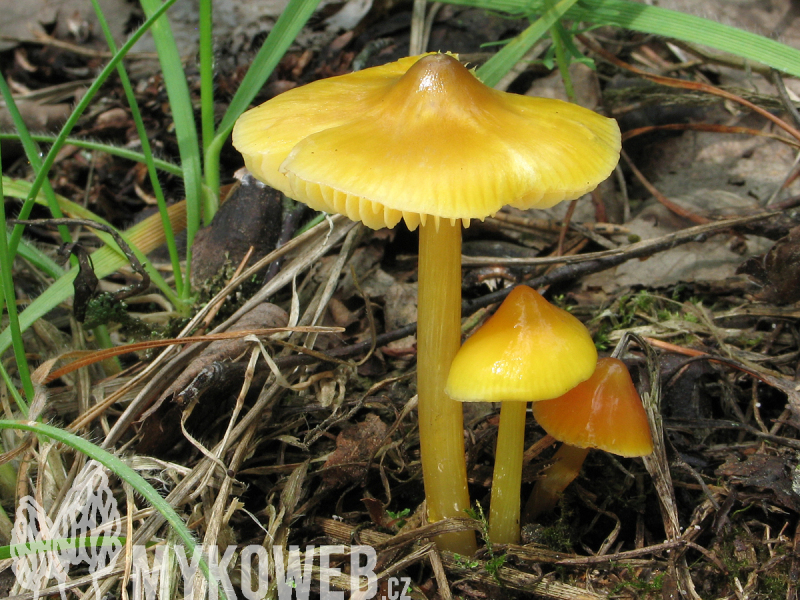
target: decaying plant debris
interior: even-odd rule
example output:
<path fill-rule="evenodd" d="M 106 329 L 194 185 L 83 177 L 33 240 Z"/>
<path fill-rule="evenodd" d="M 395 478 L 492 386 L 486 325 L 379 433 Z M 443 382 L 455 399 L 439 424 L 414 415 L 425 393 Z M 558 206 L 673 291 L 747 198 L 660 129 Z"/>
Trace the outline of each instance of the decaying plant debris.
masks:
<path fill-rule="evenodd" d="M 414 387 L 414 237 L 402 230 L 372 232 L 341 217 L 330 217 L 294 237 L 299 222 L 311 215 L 283 205 L 279 228 L 271 211 L 270 246 L 254 256 L 239 256 L 216 273 L 204 273 L 202 300 L 187 320 L 171 312 L 168 302 L 154 293 L 119 304 L 121 287 L 141 279 L 130 272 L 99 282 L 97 291 L 117 295 L 115 310 L 126 314 L 126 327 L 114 332 L 119 345 L 140 342 L 129 355 L 98 354 L 91 335 L 68 306 L 41 319 L 25 336 L 39 388 L 28 418 L 57 424 L 122 455 L 130 465 L 155 484 L 205 545 L 369 544 L 378 551 L 377 573 L 414 581 L 409 597 L 422 598 L 797 598 L 800 584 L 799 204 L 791 156 L 760 164 L 781 173 L 771 184 L 782 191 L 770 203 L 752 201 L 747 211 L 702 212 L 658 189 L 675 181 L 656 167 L 650 153 L 661 153 L 673 169 L 686 137 L 651 137 L 627 147 L 631 167 L 624 167 L 614 182 L 578 204 L 576 215 L 522 213 L 511 209 L 465 230 L 463 334 L 477 328 L 517 282 L 541 289 L 588 325 L 601 354 L 617 353 L 630 367 L 649 414 L 657 449 L 649 458 L 619 459 L 597 451 L 588 458 L 581 477 L 568 489 L 557 511 L 524 527 L 522 545 L 485 545 L 474 558 L 438 552 L 430 536 L 447 531 L 472 529 L 485 536 L 486 524 L 481 515 L 426 524 Z M 63 152 L 52 181 L 61 195 L 80 198 L 117 226 L 151 203 L 144 170 L 118 159 L 91 155 L 76 148 Z M 33 495 L 55 511 L 86 464 L 85 458 L 31 435 L 3 436 L 7 448 L 17 447 L 2 458 L 16 462 L 16 482 L 0 481 L 0 496 L 10 516 L 14 498 Z M 738 174 L 746 153 L 783 152 L 800 139 L 791 139 L 763 118 L 723 102 L 694 105 L 678 118 L 695 144 L 707 148 L 734 140 Z M 665 285 L 655 267 L 634 287 L 615 288 L 588 277 L 605 274 L 622 264 L 670 266 L 647 259 L 682 248 L 691 259 L 724 246 L 739 262 L 727 266 L 738 276 Z M 486 504 L 491 484 L 497 411 L 469 408 L 465 416 L 470 491 L 474 501 Z M 312 58 L 301 51 L 290 53 L 279 68 L 270 92 L 348 69 L 356 55 L 354 46 L 329 44 Z M 121 531 L 134 544 L 172 539 L 162 516 L 110 478 L 122 514 Z M 641 50 L 639 68 L 674 65 L 686 78 L 718 74 L 701 61 L 676 66 L 664 42 L 639 39 L 610 41 L 599 34 L 585 46 Z M 110 107 L 85 116 L 80 127 L 87 134 L 125 144 L 133 134 L 117 88 L 109 83 L 106 98 Z M 624 219 L 661 195 L 672 231 L 645 240 L 629 234 Z M 530 418 L 526 430 L 524 493 L 550 461 L 554 442 Z M 174 153 L 157 77 L 142 83 L 140 103 L 166 154 Z M 120 597 L 126 570 L 118 564 L 94 591 L 87 574 L 75 570 L 66 585 L 78 597 Z M 649 87 L 628 96 L 616 89 L 613 109 L 660 128 L 672 116 L 649 113 L 636 105 Z M 22 298 L 35 297 L 46 278 L 21 260 L 16 263 L 15 283 Z M 9 560 L 0 561 L 0 588 L 17 600 L 34 597 L 13 583 Z M 29 60 L 69 78 L 35 43 L 21 47 Z M 206 233 L 207 257 L 225 254 L 226 237 L 218 231 Z M 23 160 L 3 154 L 6 175 L 23 179 L 28 173 Z M 390 60 L 408 50 L 398 33 L 379 59 Z M 595 56 L 605 81 L 626 71 Z M 785 110 L 776 118 L 791 135 L 800 127 Z M 43 245 L 53 241 L 46 221 L 33 230 Z M 0 393 L 7 419 L 15 416 L 6 387 Z M 238 164 L 234 152 L 223 158 L 231 181 Z M 0 519 L 0 545 L 10 540 L 10 522 Z M 777 91 L 769 94 L 769 108 L 786 107 Z M 220 73 L 220 86 L 233 85 L 236 74 Z M 707 92 L 712 83 L 693 86 L 693 95 Z M 757 237 L 768 249 L 766 253 L 752 251 Z M 27 85 L 45 85 L 29 71 Z M 637 61 L 636 51 L 625 50 L 624 60 Z M 751 183 L 719 184 L 731 191 Z M 13 79 L 21 60 L 5 69 Z"/>

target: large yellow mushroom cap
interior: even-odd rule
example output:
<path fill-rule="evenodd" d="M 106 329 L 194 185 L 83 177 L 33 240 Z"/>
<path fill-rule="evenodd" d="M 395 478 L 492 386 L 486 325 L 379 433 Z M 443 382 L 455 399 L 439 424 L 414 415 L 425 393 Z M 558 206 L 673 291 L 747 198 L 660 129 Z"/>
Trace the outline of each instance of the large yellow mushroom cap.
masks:
<path fill-rule="evenodd" d="M 289 91 L 243 114 L 233 130 L 233 145 L 243 154 L 247 168 L 259 179 L 317 210 L 340 213 L 374 228 L 393 227 L 403 218 L 412 229 L 428 217 L 454 219 L 486 218 L 508 203 L 520 208 L 545 207 L 583 195 L 607 177 L 619 160 L 620 134 L 616 122 L 579 106 L 554 99 L 535 98 L 496 91 L 484 85 L 451 54 L 426 54 L 342 76 L 318 81 Z"/>
<path fill-rule="evenodd" d="M 464 401 L 539 401 L 557 397 L 592 375 L 597 361 L 596 349 L 587 329 L 579 320 L 566 311 L 552 305 L 530 287 L 519 285 L 511 292 L 492 317 L 462 345 L 451 365 L 445 390 L 453 399 Z"/>

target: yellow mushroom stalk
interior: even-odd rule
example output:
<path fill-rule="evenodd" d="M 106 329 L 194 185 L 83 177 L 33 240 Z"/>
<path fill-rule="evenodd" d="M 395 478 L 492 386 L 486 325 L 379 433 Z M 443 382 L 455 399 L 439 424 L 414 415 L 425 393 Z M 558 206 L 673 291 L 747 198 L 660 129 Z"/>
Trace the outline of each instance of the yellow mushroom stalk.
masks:
<path fill-rule="evenodd" d="M 507 203 L 521 208 L 549 206 L 584 194 L 609 175 L 619 158 L 620 134 L 615 122 L 580 107 L 559 101 L 506 94 L 486 87 L 452 55 L 434 53 L 402 59 L 393 63 L 313 83 L 288 91 L 241 116 L 233 131 L 233 141 L 253 176 L 317 210 L 343 214 L 372 228 L 393 227 L 403 220 L 412 230 L 420 226 L 420 262 L 418 315 L 418 383 L 422 465 L 430 520 L 462 515 L 469 506 L 460 406 L 443 393 L 446 374 L 460 338 L 460 222 L 489 217 Z M 438 536 L 439 547 L 468 555 L 477 548 L 472 531 Z"/>
<path fill-rule="evenodd" d="M 524 519 L 529 522 L 533 521 L 541 514 L 552 511 L 557 505 L 564 491 L 579 474 L 585 459 L 589 452 L 589 448 L 580 448 L 563 443 L 553 457 L 553 463 L 542 472 L 540 478 L 536 483 L 526 505 Z"/>
<path fill-rule="evenodd" d="M 454 226 L 447 221 L 440 221 L 438 231 L 432 223 L 420 228 L 419 282 L 418 291 L 417 376 L 419 428 L 424 483 L 430 521 L 437 521 L 449 517 L 465 516 L 463 510 L 469 507 L 464 441 L 462 406 L 443 393 L 450 365 L 460 345 L 461 289 L 461 238 L 460 223 Z M 458 552 L 473 551 L 474 534 L 470 531 L 450 535 L 439 544 Z"/>

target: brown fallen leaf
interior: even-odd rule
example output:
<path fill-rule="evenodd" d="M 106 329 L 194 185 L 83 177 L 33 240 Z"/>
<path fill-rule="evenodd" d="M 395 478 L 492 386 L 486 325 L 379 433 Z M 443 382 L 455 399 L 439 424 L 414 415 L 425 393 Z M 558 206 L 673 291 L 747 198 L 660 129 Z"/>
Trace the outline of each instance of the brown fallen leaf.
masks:
<path fill-rule="evenodd" d="M 793 489 L 793 474 L 797 466 L 786 457 L 761 454 L 748 455 L 744 462 L 740 462 L 734 457 L 729 458 L 725 463 L 716 470 L 716 476 L 731 478 L 732 483 L 771 491 L 774 495 L 775 501 L 786 508 L 796 511 L 800 510 L 800 496 Z"/>
<path fill-rule="evenodd" d="M 380 447 L 387 433 L 387 427 L 377 415 L 370 413 L 364 421 L 345 426 L 336 438 L 336 448 L 329 456 L 323 466 L 322 479 L 325 486 L 329 488 L 335 488 L 345 486 L 362 477 L 368 465 L 366 463 Z"/>
<path fill-rule="evenodd" d="M 736 273 L 743 273 L 749 275 L 763 286 L 762 290 L 754 295 L 757 300 L 773 303 L 780 305 L 790 304 L 800 301 L 800 226 L 791 229 L 787 235 L 776 242 L 766 254 L 750 258 L 739 266 Z"/>

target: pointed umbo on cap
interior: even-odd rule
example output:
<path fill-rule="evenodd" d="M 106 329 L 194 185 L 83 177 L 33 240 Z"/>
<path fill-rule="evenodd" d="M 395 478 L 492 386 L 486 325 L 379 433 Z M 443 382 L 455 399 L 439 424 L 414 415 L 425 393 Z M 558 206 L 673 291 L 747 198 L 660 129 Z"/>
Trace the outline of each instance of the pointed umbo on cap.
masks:
<path fill-rule="evenodd" d="M 412 230 L 429 216 L 454 220 L 485 219 L 508 203 L 519 208 L 546 207 L 578 197 L 591 190 L 609 175 L 619 159 L 620 133 L 616 122 L 572 103 L 500 92 L 484 85 L 452 55 L 436 53 L 405 58 L 389 64 L 315 82 L 286 92 L 243 114 L 233 129 L 233 145 L 241 152 L 252 175 L 317 210 L 343 214 L 372 228 L 393 227 L 403 218 Z"/>
<path fill-rule="evenodd" d="M 549 303 L 536 291 L 525 285 L 518 285 L 507 297 L 492 317 L 465 342 L 457 354 L 451 366 L 445 391 L 454 399 L 462 401 L 513 401 L 534 402 L 557 397 L 592 375 L 597 361 L 596 348 L 586 327 L 573 315 Z"/>
<path fill-rule="evenodd" d="M 533 415 L 545 431 L 558 440 L 570 445 L 582 448 L 595 448 L 626 457 L 647 456 L 654 450 L 648 419 L 627 368 L 622 361 L 612 358 L 604 358 L 599 360 L 594 374 L 587 380 L 579 384 L 561 397 L 533 404 Z"/>

